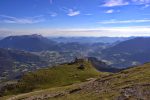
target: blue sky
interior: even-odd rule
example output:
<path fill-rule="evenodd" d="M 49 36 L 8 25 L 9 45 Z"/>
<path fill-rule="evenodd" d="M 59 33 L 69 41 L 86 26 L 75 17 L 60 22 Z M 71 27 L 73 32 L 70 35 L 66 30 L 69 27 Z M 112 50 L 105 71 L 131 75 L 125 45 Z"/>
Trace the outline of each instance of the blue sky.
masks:
<path fill-rule="evenodd" d="M 41 34 L 47 36 L 150 36 L 150 0 L 0 0 L 0 36 L 10 35 L 32 34 L 36 33 Z"/>

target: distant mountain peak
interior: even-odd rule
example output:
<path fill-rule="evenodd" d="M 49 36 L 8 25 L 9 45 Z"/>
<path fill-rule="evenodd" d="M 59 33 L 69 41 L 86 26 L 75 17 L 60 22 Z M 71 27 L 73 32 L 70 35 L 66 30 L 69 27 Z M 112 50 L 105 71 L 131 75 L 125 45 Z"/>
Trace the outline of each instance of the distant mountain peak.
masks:
<path fill-rule="evenodd" d="M 26 35 L 14 36 L 10 36 L 5 38 L 1 40 L 0 41 L 0 47 L 3 48 L 10 48 L 22 50 L 31 51 L 38 51 L 49 50 L 53 50 L 57 48 L 56 46 L 56 42 L 42 36 L 42 35 L 37 34 L 33 34 L 31 35 Z"/>
<path fill-rule="evenodd" d="M 45 38 L 45 37 L 39 34 L 30 34 L 32 35 L 27 35 L 25 36 L 36 38 Z"/>
<path fill-rule="evenodd" d="M 25 38 L 44 38 L 42 35 L 38 34 L 32 34 L 30 35 L 19 35 L 13 36 L 9 36 L 3 39 L 13 40 L 12 39 L 24 37 Z"/>

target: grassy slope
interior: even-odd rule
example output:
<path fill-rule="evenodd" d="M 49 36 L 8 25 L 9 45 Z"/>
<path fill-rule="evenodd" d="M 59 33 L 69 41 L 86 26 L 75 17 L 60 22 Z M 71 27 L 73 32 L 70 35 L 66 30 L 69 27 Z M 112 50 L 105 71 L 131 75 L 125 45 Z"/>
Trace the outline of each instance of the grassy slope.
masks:
<path fill-rule="evenodd" d="M 97 79 L 96 81 L 92 82 L 87 85 L 85 85 L 81 91 L 68 96 L 64 96 L 60 98 L 52 98 L 49 100 L 77 100 L 81 99 L 92 100 L 110 100 L 115 99 L 120 97 L 121 99 L 119 100 L 124 100 L 123 98 L 127 99 L 128 100 L 135 100 L 139 99 L 144 98 L 144 100 L 150 100 L 147 98 L 150 98 L 150 63 L 149 63 L 142 65 L 143 66 L 133 68 L 120 72 L 116 74 L 109 75 L 105 77 Z M 127 94 L 130 97 L 126 97 Z"/>
<path fill-rule="evenodd" d="M 86 80 L 86 79 L 94 77 L 98 77 L 100 74 L 97 70 L 92 67 L 91 63 L 87 62 L 83 61 L 85 62 L 76 63 L 71 65 L 66 64 L 55 67 L 48 69 L 42 69 L 37 71 L 33 73 L 29 73 L 23 77 L 22 82 L 26 83 L 30 85 L 35 85 L 35 87 L 41 89 L 51 87 L 65 86 L 68 85 L 75 83 L 81 82 Z M 76 68 L 79 67 L 81 65 L 82 63 L 85 67 L 85 69 L 83 70 Z"/>
<path fill-rule="evenodd" d="M 34 92 L 32 93 L 26 94 L 23 96 L 20 95 L 18 98 L 34 96 L 38 96 L 42 94 L 51 94 L 61 92 L 65 94 L 63 96 L 53 97 L 48 99 L 51 100 L 110 100 L 114 99 L 121 100 L 125 100 L 122 98 L 125 98 L 127 100 L 136 100 L 142 98 L 146 98 L 143 100 L 148 100 L 149 97 L 150 99 L 150 62 L 139 67 L 132 68 L 118 73 L 105 76 L 97 79 L 97 80 L 81 84 L 66 86 L 59 88 L 55 88 L 47 90 L 40 91 L 39 93 Z M 73 93 L 65 93 L 66 91 L 70 91 L 74 89 L 77 89 L 80 88 L 82 89 Z M 119 97 L 122 99 L 117 99 Z M 125 93 L 126 91 L 126 95 Z"/>
<path fill-rule="evenodd" d="M 34 91 L 37 90 L 49 88 L 60 87 L 70 85 L 76 83 L 84 82 L 85 81 L 90 78 L 100 77 L 98 76 L 103 75 L 109 74 L 107 73 L 101 73 L 96 70 L 92 65 L 90 62 L 86 61 L 81 61 L 70 65 L 69 64 L 65 64 L 57 66 L 52 68 L 46 69 L 42 69 L 35 72 L 32 72 L 25 75 L 23 77 L 15 87 L 15 89 L 11 89 L 6 92 L 5 95 L 9 95 L 21 93 Z M 83 65 L 85 69 L 78 69 L 77 67 L 81 66 L 79 65 Z"/>

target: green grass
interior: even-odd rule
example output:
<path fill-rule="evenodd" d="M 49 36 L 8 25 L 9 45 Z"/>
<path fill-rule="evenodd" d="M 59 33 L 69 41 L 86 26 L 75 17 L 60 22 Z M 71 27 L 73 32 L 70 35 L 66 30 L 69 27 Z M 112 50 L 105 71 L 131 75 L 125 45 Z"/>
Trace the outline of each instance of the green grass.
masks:
<path fill-rule="evenodd" d="M 34 72 L 32 72 L 25 74 L 17 84 L 12 87 L 8 88 L 4 95 L 11 95 L 16 94 L 29 92 L 37 90 L 45 89 L 49 88 L 60 87 L 69 85 L 82 82 L 87 81 L 87 79 L 92 78 L 96 78 L 102 75 L 102 76 L 107 74 L 109 73 L 102 73 L 96 70 L 89 61 L 81 61 L 73 64 L 65 64 L 57 66 L 52 68 L 46 69 L 41 69 Z M 84 67 L 84 69 L 81 69 L 77 68 L 81 65 L 85 66 Z"/>
<path fill-rule="evenodd" d="M 92 66 L 90 62 L 86 62 L 84 61 L 83 63 L 76 63 L 72 65 L 70 65 L 66 64 L 51 68 L 47 69 L 42 69 L 37 71 L 33 73 L 29 73 L 24 76 L 21 81 L 22 83 L 26 83 L 30 85 L 34 85 L 37 89 L 41 89 L 45 88 L 54 87 L 70 85 L 76 83 L 86 81 L 86 79 L 94 77 L 98 77 L 100 74 L 100 72 L 99 72 Z M 85 67 L 85 69 L 83 70 L 76 68 L 79 67 L 81 64 L 83 64 Z"/>
<path fill-rule="evenodd" d="M 97 81 L 93 82 L 93 84 L 90 84 L 89 85 L 90 89 L 83 89 L 82 91 L 72 94 L 66 95 L 62 97 L 56 98 L 51 98 L 48 100 L 114 100 L 114 98 L 116 98 L 121 95 L 121 93 L 120 91 L 124 88 L 133 87 L 134 89 L 134 86 L 145 84 L 149 84 L 150 82 L 150 63 L 148 63 L 141 66 L 133 68 L 131 68 L 115 74 L 111 74 L 102 78 L 98 78 Z M 140 88 L 140 86 L 138 90 L 141 93 L 145 91 L 150 91 L 150 86 L 146 86 L 148 87 L 144 87 Z M 134 96 L 127 100 L 136 100 Z M 150 96 L 145 94 L 145 95 L 143 96 L 148 97 Z M 98 93 L 94 91 L 98 91 L 99 89 L 99 93 Z M 98 85 L 92 85 L 95 84 L 96 84 Z M 105 91 L 100 91 L 103 90 Z M 96 83 L 100 83 L 98 84 Z"/>
<path fill-rule="evenodd" d="M 124 88 L 129 87 L 133 87 L 137 85 L 148 84 L 150 83 L 150 63 L 148 63 L 141 66 L 133 68 L 131 68 L 115 74 L 111 74 L 104 76 L 98 78 L 97 80 L 87 84 L 87 82 L 82 83 L 82 86 L 81 83 L 76 84 L 67 86 L 62 86 L 66 83 L 61 82 L 63 83 L 52 85 L 55 87 L 56 85 L 56 88 L 52 88 L 40 91 L 41 92 L 32 92 L 27 94 L 21 95 L 16 99 L 33 96 L 44 94 L 50 94 L 60 92 L 69 91 L 76 88 L 82 87 L 88 87 L 88 89 L 84 88 L 80 91 L 73 93 L 69 94 L 69 93 L 59 97 L 55 98 L 49 98 L 49 100 L 113 100 L 119 96 L 121 95 L 121 90 Z M 81 75 L 79 79 L 79 76 L 77 79 L 67 78 L 75 82 L 80 81 L 85 81 L 85 79 L 91 77 L 91 73 L 92 72 L 92 76 L 98 76 L 100 75 L 95 73 L 97 73 L 97 71 L 93 71 L 94 70 L 91 66 L 87 61 L 86 64 L 86 65 L 90 65 L 85 71 L 86 72 L 90 73 L 88 75 L 83 72 L 79 73 L 81 71 L 76 72 L 78 69 L 75 67 L 79 65 L 78 64 L 74 65 L 69 65 L 74 69 L 75 69 L 77 70 L 76 71 L 68 74 L 65 74 L 65 77 L 67 77 L 73 74 L 73 73 Z M 141 93 L 146 90 L 150 90 L 150 86 L 145 87 L 139 88 L 139 91 L 141 91 Z M 132 98 L 127 100 L 136 100 L 135 97 L 130 97 Z M 71 83 L 69 82 L 71 81 L 63 79 L 68 83 Z M 86 75 L 86 78 L 81 77 L 82 75 Z M 68 69 L 69 66 L 61 65 L 64 66 Z M 53 68 L 53 71 L 57 69 L 58 68 Z M 65 71 L 65 69 L 61 69 L 61 68 L 59 69 Z M 88 70 L 92 70 L 91 72 L 87 71 Z M 57 87 L 57 86 L 61 86 L 62 87 Z M 40 87 L 40 84 L 39 87 L 42 88 L 44 87 Z M 42 81 L 41 83 L 43 84 Z M 100 92 L 95 92 L 98 91 Z M 41 69 L 40 71 L 42 71 Z M 69 71 L 71 71 L 70 69 Z M 68 73 L 68 70 L 67 71 Z M 57 84 L 57 81 L 56 82 Z"/>

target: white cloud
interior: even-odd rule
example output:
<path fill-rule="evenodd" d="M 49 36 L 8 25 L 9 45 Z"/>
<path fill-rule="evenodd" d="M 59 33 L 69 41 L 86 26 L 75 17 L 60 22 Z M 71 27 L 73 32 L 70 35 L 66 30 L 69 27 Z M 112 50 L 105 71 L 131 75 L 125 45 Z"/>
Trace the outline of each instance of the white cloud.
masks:
<path fill-rule="evenodd" d="M 51 12 L 50 15 L 52 17 L 56 17 L 58 14 L 55 12 Z"/>
<path fill-rule="evenodd" d="M 88 28 L 82 29 L 47 29 L 49 28 L 42 29 L 26 30 L 12 30 L 8 29 L 2 30 L 0 28 L 0 33 L 1 37 L 3 35 L 7 36 L 8 34 L 11 35 L 15 35 L 32 34 L 36 33 L 46 36 L 55 36 L 53 37 L 60 36 L 68 37 L 71 36 L 69 37 L 76 36 L 83 36 L 87 37 L 91 36 L 98 37 L 103 36 L 116 37 L 120 37 L 137 36 L 150 36 L 150 26 L 136 26 L 132 27 L 103 27 L 92 29 Z"/>
<path fill-rule="evenodd" d="M 144 7 L 141 8 L 144 9 L 150 7 L 149 3 L 148 5 L 147 3 L 145 6 L 144 4 Z"/>
<path fill-rule="evenodd" d="M 140 5 L 144 4 L 145 6 L 145 7 L 149 5 L 150 4 L 150 0 L 105 0 L 105 3 L 101 6 L 106 7 L 112 7 L 119 6 L 132 5 L 130 4 L 135 5 Z"/>
<path fill-rule="evenodd" d="M 114 10 L 112 9 L 108 10 L 104 13 L 108 13 L 109 14 L 114 12 Z"/>
<path fill-rule="evenodd" d="M 131 1 L 137 4 L 146 4 L 150 3 L 150 0 L 133 0 Z"/>
<path fill-rule="evenodd" d="M 134 23 L 143 23 L 150 22 L 150 19 L 143 19 L 139 20 L 113 20 L 101 21 L 97 23 L 104 24 L 121 24 Z"/>
<path fill-rule="evenodd" d="M 7 23 L 20 24 L 31 24 L 43 22 L 44 20 L 45 19 L 41 18 L 43 16 L 37 16 L 25 18 L 19 18 L 11 16 L 4 15 L 0 15 L 0 23 Z"/>
<path fill-rule="evenodd" d="M 80 11 L 72 9 L 70 9 L 66 7 L 63 7 L 59 9 L 63 11 L 66 13 L 67 13 L 68 16 L 75 16 L 80 15 Z"/>
<path fill-rule="evenodd" d="M 76 11 L 72 9 L 69 9 L 69 11 L 67 15 L 70 16 L 76 16 L 80 14 L 80 11 Z"/>
<path fill-rule="evenodd" d="M 108 0 L 101 6 L 108 7 L 121 6 L 128 5 L 129 3 L 129 2 L 122 0 Z"/>

